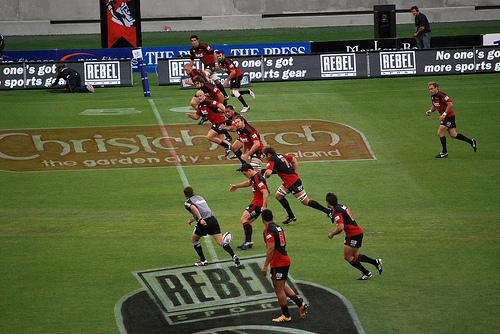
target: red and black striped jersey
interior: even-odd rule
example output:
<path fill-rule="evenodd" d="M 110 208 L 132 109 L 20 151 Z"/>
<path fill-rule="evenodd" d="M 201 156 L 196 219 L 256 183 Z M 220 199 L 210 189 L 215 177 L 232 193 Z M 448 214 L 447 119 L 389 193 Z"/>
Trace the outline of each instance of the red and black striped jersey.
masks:
<path fill-rule="evenodd" d="M 208 94 L 208 97 L 210 100 L 219 101 L 220 97 L 222 99 L 224 98 L 222 94 L 218 88 L 214 85 L 211 84 L 207 82 L 200 88 L 205 94 Z"/>
<path fill-rule="evenodd" d="M 287 253 L 286 248 L 286 239 L 284 231 L 280 226 L 272 222 L 265 227 L 263 234 L 265 244 L 274 243 L 274 251 L 273 256 L 270 263 L 270 267 L 273 268 L 277 267 L 290 266 L 291 262 L 290 258 Z"/>
<path fill-rule="evenodd" d="M 267 170 L 271 170 L 275 173 L 282 179 L 284 186 L 288 188 L 294 184 L 299 178 L 298 174 L 294 170 L 286 156 L 282 155 L 283 154 L 276 153 L 269 158 L 266 168 Z"/>
<path fill-rule="evenodd" d="M 264 145 L 262 141 L 259 133 L 255 128 L 245 121 L 245 127 L 242 129 L 237 129 L 236 132 L 237 132 L 239 136 L 239 140 L 244 144 L 245 148 L 250 149 L 253 145 L 254 142 L 258 141 L 259 143 L 259 147 L 258 151 L 262 151 L 264 149 Z"/>
<path fill-rule="evenodd" d="M 233 71 L 237 71 L 236 72 L 234 76 L 235 78 L 238 77 L 243 74 L 242 70 L 241 70 L 235 66 L 232 60 L 226 57 L 224 57 L 224 59 L 218 61 L 219 67 L 224 70 L 227 74 L 229 74 Z"/>
<path fill-rule="evenodd" d="M 208 81 L 204 73 L 200 72 L 200 70 L 193 68 L 189 74 L 190 77 L 192 81 L 193 81 L 197 79 L 201 80 L 203 83 L 207 83 Z"/>
<path fill-rule="evenodd" d="M 213 124 L 217 124 L 225 122 L 226 118 L 222 112 L 220 112 L 218 108 L 219 102 L 208 99 L 206 99 L 198 105 L 196 109 L 196 114 L 200 116 L 204 116 Z"/>
<path fill-rule="evenodd" d="M 431 96 L 433 106 L 437 109 L 440 115 L 444 113 L 447 107 L 448 103 L 453 102 L 451 98 L 445 93 L 441 91 L 438 91 L 437 93 Z M 447 113 L 447 117 L 454 116 L 456 115 L 454 111 L 450 108 L 450 109 Z"/>
<path fill-rule="evenodd" d="M 334 207 L 330 216 L 332 223 L 338 224 L 344 224 L 344 231 L 346 236 L 349 237 L 363 233 L 362 227 L 358 225 L 351 212 L 349 208 L 342 204 L 338 204 L 334 206 Z"/>
<path fill-rule="evenodd" d="M 190 54 L 190 59 L 194 61 L 196 59 L 200 59 L 201 62 L 206 66 L 215 64 L 216 59 L 214 54 L 214 50 L 208 45 L 207 44 L 199 43 L 198 47 L 193 47 L 189 50 Z"/>
<path fill-rule="evenodd" d="M 260 207 L 264 204 L 263 199 L 263 192 L 265 191 L 269 192 L 269 190 L 265 178 L 259 173 L 254 174 L 250 179 L 250 184 L 252 188 L 253 192 L 253 198 L 251 203 Z"/>

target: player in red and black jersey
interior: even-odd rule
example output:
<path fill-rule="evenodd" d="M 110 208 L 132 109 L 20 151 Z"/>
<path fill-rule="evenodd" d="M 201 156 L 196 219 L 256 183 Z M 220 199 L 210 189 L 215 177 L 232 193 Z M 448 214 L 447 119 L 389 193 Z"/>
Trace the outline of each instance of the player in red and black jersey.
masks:
<path fill-rule="evenodd" d="M 190 77 L 186 78 L 184 82 L 188 85 L 193 86 L 194 86 L 194 81 L 196 80 L 200 80 L 203 82 L 209 82 L 209 79 L 204 71 L 194 68 L 193 63 L 189 62 L 184 65 L 184 69 L 185 73 Z"/>
<path fill-rule="evenodd" d="M 276 323 L 292 321 L 288 308 L 287 301 L 287 296 L 296 304 L 299 309 L 299 317 L 303 319 L 306 315 L 309 306 L 300 298 L 297 295 L 295 291 L 285 284 L 286 282 L 291 262 L 286 250 L 286 239 L 284 230 L 278 225 L 273 222 L 273 215 L 270 209 L 266 209 L 262 211 L 262 220 L 265 226 L 263 233 L 264 241 L 266 245 L 266 259 L 261 271 L 263 276 L 266 277 L 269 266 L 271 269 L 271 277 L 275 292 L 282 311 L 281 315 L 271 320 Z"/>
<path fill-rule="evenodd" d="M 247 104 L 242 95 L 249 94 L 255 100 L 255 94 L 251 89 L 245 90 L 240 90 L 241 85 L 241 81 L 243 78 L 243 71 L 235 66 L 231 59 L 227 58 L 221 50 L 215 52 L 219 67 L 227 73 L 228 77 L 224 80 L 223 85 L 224 86 L 230 85 L 232 96 L 234 96 L 240 101 L 243 106 L 242 113 L 246 112 L 250 110 L 249 106 Z"/>
<path fill-rule="evenodd" d="M 204 82 L 199 79 L 194 79 L 194 86 L 198 89 L 203 91 L 207 97 L 208 99 L 216 101 L 225 105 L 226 107 L 227 103 L 226 100 L 220 90 L 214 85 L 208 82 Z"/>
<path fill-rule="evenodd" d="M 236 131 L 238 135 L 238 139 L 234 141 L 231 147 L 237 158 L 243 163 L 251 163 L 256 171 L 260 171 L 260 167 L 262 163 L 263 153 L 262 153 L 264 146 L 259 133 L 251 124 L 249 124 L 243 116 L 238 115 L 233 118 L 230 125 L 225 127 L 230 131 Z"/>
<path fill-rule="evenodd" d="M 357 280 L 365 280 L 369 279 L 373 276 L 371 272 L 364 267 L 360 262 L 366 262 L 371 264 L 377 268 L 379 274 L 382 274 L 383 268 L 382 259 L 373 259 L 365 255 L 360 254 L 359 250 L 362 245 L 363 235 L 363 231 L 362 227 L 358 225 L 351 212 L 345 205 L 339 204 L 337 196 L 333 193 L 328 193 L 326 196 L 326 200 L 328 207 L 331 211 L 329 216 L 332 223 L 336 225 L 335 229 L 329 232 L 328 236 L 331 240 L 335 235 L 339 234 L 343 231 L 345 232 L 344 247 L 344 259 L 354 267 L 362 272 L 362 276 Z"/>
<path fill-rule="evenodd" d="M 189 62 L 184 65 L 184 70 L 189 77 L 189 78 L 182 79 L 186 85 L 192 86 L 196 88 L 195 83 L 197 81 L 204 83 L 209 83 L 209 80 L 204 71 L 201 71 L 193 67 L 193 63 Z M 200 101 L 194 96 L 193 96 L 190 104 L 195 110 Z M 202 116 L 198 124 L 202 124 L 208 120 Z M 211 99 L 219 101 L 218 99 L 210 98 Z"/>
<path fill-rule="evenodd" d="M 190 38 L 192 46 L 190 50 L 189 49 L 191 62 L 194 62 L 195 59 L 199 59 L 203 63 L 207 77 L 213 80 L 226 98 L 228 96 L 223 86 L 220 81 L 216 72 L 216 57 L 213 50 L 211 46 L 199 42 L 199 39 L 197 35 L 192 35 Z"/>
<path fill-rule="evenodd" d="M 253 191 L 253 198 L 251 202 L 244 211 L 240 219 L 245 233 L 245 242 L 237 248 L 244 250 L 252 248 L 253 244 L 252 239 L 252 233 L 253 231 L 251 223 L 261 215 L 261 210 L 267 208 L 267 202 L 269 194 L 267 183 L 263 176 L 255 171 L 251 165 L 247 163 L 245 163 L 237 170 L 242 172 L 249 180 L 236 184 L 230 184 L 229 192 L 233 192 L 240 188 L 251 186 Z"/>
<path fill-rule="evenodd" d="M 455 117 L 456 115 L 453 109 L 453 101 L 447 94 L 439 90 L 439 85 L 435 82 L 428 82 L 428 89 L 431 96 L 432 103 L 431 108 L 425 113 L 429 117 L 433 111 L 438 110 L 440 124 L 437 131 L 437 136 L 439 137 L 442 147 L 442 151 L 435 158 L 444 158 L 448 156 L 446 140 L 445 135 L 447 131 L 453 139 L 454 138 L 469 143 L 475 152 L 477 151 L 477 143 L 474 138 L 470 139 L 462 134 L 457 132 L 456 128 Z"/>
<path fill-rule="evenodd" d="M 225 123 L 226 119 L 224 115 L 225 106 L 221 103 L 208 99 L 203 91 L 198 90 L 195 95 L 195 96 L 200 102 L 196 108 L 196 114 L 191 114 L 189 113 L 185 116 L 194 120 L 198 120 L 202 117 L 206 117 L 212 124 L 211 128 L 207 134 L 207 139 L 223 147 L 226 151 L 226 155 L 231 152 L 231 143 L 225 138 L 231 138 L 228 132 L 222 127 Z"/>
<path fill-rule="evenodd" d="M 287 212 L 288 216 L 283 223 L 284 225 L 297 220 L 285 196 L 290 192 L 305 205 L 313 208 L 328 214 L 329 210 L 314 200 L 308 198 L 306 191 L 303 187 L 301 179 L 297 173 L 298 167 L 298 161 L 293 155 L 285 155 L 277 153 L 270 146 L 263 149 L 263 157 L 267 164 L 264 176 L 268 179 L 274 172 L 282 179 L 283 183 L 277 190 L 275 197 Z"/>
<path fill-rule="evenodd" d="M 235 128 L 234 121 L 236 117 L 241 115 L 241 114 L 235 111 L 233 106 L 231 105 L 227 105 L 225 109 L 225 114 L 227 119 L 226 124 L 228 128 L 228 130 L 233 131 L 235 131 Z"/>

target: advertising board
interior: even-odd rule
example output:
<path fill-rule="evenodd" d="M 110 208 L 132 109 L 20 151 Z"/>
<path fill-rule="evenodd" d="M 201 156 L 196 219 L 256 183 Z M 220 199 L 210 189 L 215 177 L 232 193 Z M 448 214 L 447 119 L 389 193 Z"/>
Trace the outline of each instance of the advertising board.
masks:
<path fill-rule="evenodd" d="M 333 53 L 259 56 L 243 57 L 233 57 L 232 59 L 235 65 L 246 73 L 252 82 L 289 81 L 382 77 L 477 73 L 487 73 L 500 72 L 500 46 L 479 46 L 481 47 L 433 49 L 420 50 L 416 49 L 402 50 L 389 50 L 366 52 L 341 52 Z M 184 57 L 177 59 L 161 59 L 158 63 L 158 76 L 160 85 L 168 85 L 179 84 L 183 74 L 183 65 L 190 61 Z"/>
<path fill-rule="evenodd" d="M 236 66 L 249 76 L 250 81 L 256 82 L 287 81 L 294 81 L 324 79 L 331 79 L 367 77 L 367 58 L 365 53 L 352 53 L 340 54 L 306 55 L 289 55 L 285 56 L 281 55 L 262 56 L 240 57 L 232 57 L 231 59 Z M 190 59 L 184 59 L 161 59 L 158 63 L 158 79 L 160 85 L 171 85 L 178 84 L 184 75 L 183 66 Z"/>
<path fill-rule="evenodd" d="M 52 84 L 56 77 L 56 67 L 61 63 L 47 62 L 9 62 L 5 63 L 0 63 L 0 90 L 13 89 L 43 89 Z M 130 61 L 88 61 L 86 62 L 65 62 L 64 64 L 80 73 L 83 85 L 90 84 L 99 87 L 132 86 L 133 82 L 132 70 Z M 59 85 L 64 86 L 65 82 L 61 78 Z"/>
<path fill-rule="evenodd" d="M 482 47 L 450 49 L 434 49 L 418 50 L 396 51 L 370 52 L 369 55 L 370 77 L 398 76 L 411 75 L 433 75 L 456 74 L 485 73 L 489 73 L 500 72 L 500 47 L 496 46 Z"/>

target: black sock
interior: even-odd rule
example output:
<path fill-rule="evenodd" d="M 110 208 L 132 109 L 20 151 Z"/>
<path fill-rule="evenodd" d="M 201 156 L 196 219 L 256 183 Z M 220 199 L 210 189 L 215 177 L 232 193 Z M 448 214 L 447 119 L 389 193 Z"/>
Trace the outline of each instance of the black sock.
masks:
<path fill-rule="evenodd" d="M 368 275 L 369 271 L 358 261 L 360 260 L 356 260 L 354 263 L 350 262 L 351 266 L 352 266 L 361 271 L 364 275 Z"/>
<path fill-rule="evenodd" d="M 454 138 L 456 139 L 467 142 L 468 143 L 471 145 L 472 145 L 472 140 L 462 134 L 458 133 L 456 137 Z"/>
<path fill-rule="evenodd" d="M 240 95 L 238 98 L 238 99 L 242 104 L 244 107 L 248 107 L 248 106 L 245 101 L 243 97 L 243 96 Z"/>
<path fill-rule="evenodd" d="M 375 266 L 377 266 L 377 264 L 376 260 L 371 258 L 363 254 L 358 257 L 358 261 L 362 262 L 366 262 L 371 264 Z"/>
<path fill-rule="evenodd" d="M 223 147 L 225 149 L 229 149 L 231 148 L 230 144 L 224 141 L 221 141 L 221 143 L 219 145 Z"/>
<path fill-rule="evenodd" d="M 232 257 L 234 256 L 234 253 L 230 245 L 225 243 L 223 243 L 222 246 L 225 251 Z"/>
<path fill-rule="evenodd" d="M 216 83 L 217 88 L 221 91 L 224 96 L 224 97 L 228 97 L 228 95 L 225 90 L 224 86 L 221 84 L 220 80 L 217 80 Z"/>
<path fill-rule="evenodd" d="M 244 94 L 250 94 L 250 91 L 248 90 L 240 90 L 239 93 L 243 95 Z"/>
<path fill-rule="evenodd" d="M 200 243 L 198 243 L 194 245 L 194 248 L 198 255 L 199 255 L 200 259 L 200 261 L 205 261 L 206 259 L 203 252 L 202 247 Z"/>
<path fill-rule="evenodd" d="M 286 317 L 290 317 L 290 315 L 289 310 L 287 305 L 283 306 L 281 306 L 282 314 Z"/>
<path fill-rule="evenodd" d="M 295 218 L 293 211 L 292 211 L 290 206 L 289 203 L 286 198 L 283 198 L 279 200 L 279 202 L 286 211 L 288 215 L 288 217 L 293 218 Z"/>
<path fill-rule="evenodd" d="M 297 295 L 294 296 L 289 298 L 299 307 L 301 306 L 303 301 L 302 301 L 301 297 L 300 299 Z"/>
<path fill-rule="evenodd" d="M 232 136 L 225 130 L 223 133 L 226 141 L 230 143 L 232 140 Z"/>
<path fill-rule="evenodd" d="M 442 137 L 440 137 L 440 141 L 442 146 L 442 153 L 447 153 L 446 141 L 446 137 L 444 136 Z"/>
<path fill-rule="evenodd" d="M 331 213 L 329 212 L 331 211 L 327 208 L 323 206 L 316 201 L 314 200 L 310 200 L 308 204 L 308 206 L 312 207 L 313 208 L 323 212 L 327 214 Z"/>
<path fill-rule="evenodd" d="M 243 151 L 239 150 L 235 152 L 234 153 L 238 159 L 242 164 L 247 162 L 241 159 L 242 152 Z"/>
<path fill-rule="evenodd" d="M 251 242 L 252 238 L 252 230 L 253 232 L 252 225 L 249 223 L 245 224 L 243 226 L 245 234 L 245 242 Z"/>

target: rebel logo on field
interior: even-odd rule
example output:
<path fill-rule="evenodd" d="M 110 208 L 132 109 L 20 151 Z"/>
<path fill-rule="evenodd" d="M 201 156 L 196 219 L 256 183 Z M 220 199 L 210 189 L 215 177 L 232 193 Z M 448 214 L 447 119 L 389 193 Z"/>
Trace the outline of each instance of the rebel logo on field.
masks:
<path fill-rule="evenodd" d="M 270 278 L 261 276 L 261 269 L 266 256 L 255 256 L 241 259 L 242 266 L 236 268 L 232 261 L 215 262 L 203 267 L 187 266 L 147 270 L 133 273 L 144 288 L 123 297 L 115 306 L 115 315 L 120 333 L 239 333 L 294 333 L 298 334 L 317 333 L 364 333 L 363 329 L 351 304 L 344 297 L 334 290 L 311 283 L 294 280 L 289 274 L 287 282 L 311 307 L 306 319 L 300 319 L 298 315 L 298 307 L 289 300 L 289 305 L 292 321 L 285 324 L 274 325 L 270 320 L 281 312 Z"/>
<path fill-rule="evenodd" d="M 9 171 L 32 171 L 77 170 L 120 168 L 166 167 L 179 165 L 188 166 L 197 166 L 221 164 L 237 164 L 237 160 L 226 159 L 224 150 L 219 146 L 206 140 L 206 135 L 209 129 L 209 125 L 200 126 L 195 124 L 166 125 L 164 131 L 157 125 L 125 126 L 86 128 L 24 129 L 0 130 L 0 170 Z M 257 121 L 252 123 L 259 131 L 265 146 L 272 146 L 277 152 L 292 154 L 302 161 L 361 160 L 370 160 L 375 158 L 363 134 L 348 126 L 324 120 L 282 120 L 280 121 Z"/>
<path fill-rule="evenodd" d="M 415 51 L 392 51 L 390 52 L 380 52 L 379 56 L 380 62 L 380 67 L 381 75 L 401 75 L 416 74 Z"/>

